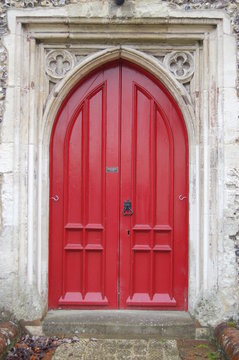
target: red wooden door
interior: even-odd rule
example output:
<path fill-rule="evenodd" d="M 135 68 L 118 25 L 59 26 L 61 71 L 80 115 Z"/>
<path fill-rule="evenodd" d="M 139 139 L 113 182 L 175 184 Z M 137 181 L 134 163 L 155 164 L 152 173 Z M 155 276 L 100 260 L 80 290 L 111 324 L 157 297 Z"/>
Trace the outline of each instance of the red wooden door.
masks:
<path fill-rule="evenodd" d="M 180 111 L 171 96 L 161 84 L 146 73 L 126 63 L 116 63 L 100 69 L 92 74 L 75 88 L 62 105 L 55 122 L 51 140 L 50 235 L 49 308 L 119 308 L 128 308 L 187 309 L 187 240 L 188 218 L 187 214 L 188 170 L 187 139 L 185 126 Z M 124 201 L 130 199 L 133 215 L 123 214 Z"/>

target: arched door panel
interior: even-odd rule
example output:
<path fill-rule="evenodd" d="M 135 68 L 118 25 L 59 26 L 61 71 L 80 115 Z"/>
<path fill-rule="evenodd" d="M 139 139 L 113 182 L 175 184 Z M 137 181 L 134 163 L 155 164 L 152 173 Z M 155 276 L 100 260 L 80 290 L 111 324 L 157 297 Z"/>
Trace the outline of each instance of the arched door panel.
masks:
<path fill-rule="evenodd" d="M 50 202 L 50 264 L 49 287 L 49 308 L 65 307 L 70 308 L 94 307 L 113 308 L 132 308 L 185 309 L 187 305 L 187 240 L 188 218 L 187 214 L 188 170 L 187 139 L 185 126 L 180 112 L 172 98 L 160 83 L 144 72 L 126 63 L 116 63 L 100 69 L 92 74 L 74 89 L 63 104 L 57 116 L 52 134 L 51 149 L 51 196 L 56 194 L 60 197 L 58 202 Z M 124 204 L 128 199 L 131 204 L 133 214 L 123 213 Z M 180 194 L 187 197 L 182 202 L 179 198 Z"/>

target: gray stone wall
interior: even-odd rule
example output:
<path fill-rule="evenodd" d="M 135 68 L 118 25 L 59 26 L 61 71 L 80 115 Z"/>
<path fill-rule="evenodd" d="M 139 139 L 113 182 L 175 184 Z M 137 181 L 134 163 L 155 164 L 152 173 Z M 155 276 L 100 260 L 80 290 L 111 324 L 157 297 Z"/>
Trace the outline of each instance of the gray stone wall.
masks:
<path fill-rule="evenodd" d="M 230 256 L 227 261 L 234 262 L 239 256 L 239 169 L 235 167 L 225 171 L 225 184 L 227 196 L 224 209 L 225 229 L 225 235 L 233 248 L 235 248 L 234 257 Z M 233 30 L 237 39 L 237 51 L 238 71 L 239 73 L 239 0 L 209 0 L 154 0 L 154 6 L 166 3 L 170 5 L 170 7 L 182 10 L 188 13 L 192 10 L 196 9 L 205 12 L 211 12 L 215 9 L 220 9 L 226 12 L 230 17 Z M 90 4 L 91 0 L 1 0 L 0 5 L 0 32 L 1 38 L 8 32 L 7 15 L 8 8 L 26 8 L 41 7 L 46 8 L 57 7 L 61 8 L 69 4 L 86 3 Z M 2 122 L 4 114 L 6 89 L 8 85 L 8 53 L 0 40 L 0 122 Z M 209 293 L 207 302 L 199 300 L 197 305 L 198 313 L 220 312 L 219 305 L 210 310 L 211 305 L 216 302 L 214 293 Z M 137 4 L 137 0 L 125 0 L 123 16 L 134 17 L 134 8 Z M 235 146 L 239 146 L 239 134 L 233 138 L 230 145 Z M 23 301 L 28 304 L 30 309 L 32 296 L 31 294 Z M 2 203 L 0 198 L 0 231 L 5 231 L 2 229 L 1 212 Z M 115 7 L 114 0 L 111 0 L 110 6 Z M 98 0 L 99 3 L 107 2 L 107 0 Z M 0 192 L 2 175 L 0 172 Z M 237 88 L 239 94 L 239 83 L 237 80 Z M 220 273 L 221 278 L 225 277 L 223 273 Z M 108 13 L 113 15 L 116 13 L 112 11 Z M 231 276 L 225 270 L 226 276 Z M 237 265 L 239 273 L 239 259 Z M 1 138 L 1 128 L 0 130 L 0 140 Z M 208 309 L 204 310 L 207 305 Z M 41 309 L 37 312 L 41 313 Z"/>

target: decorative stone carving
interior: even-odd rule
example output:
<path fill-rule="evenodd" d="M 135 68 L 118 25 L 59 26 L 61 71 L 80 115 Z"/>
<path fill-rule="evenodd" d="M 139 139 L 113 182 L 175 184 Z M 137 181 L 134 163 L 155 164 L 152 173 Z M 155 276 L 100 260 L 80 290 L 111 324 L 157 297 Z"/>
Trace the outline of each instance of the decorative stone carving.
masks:
<path fill-rule="evenodd" d="M 174 75 L 177 80 L 183 83 L 189 82 L 192 77 L 194 72 L 194 60 L 192 55 L 188 52 L 178 52 L 174 51 L 166 55 L 164 59 L 164 64 L 167 69 Z"/>
<path fill-rule="evenodd" d="M 66 73 L 72 69 L 83 60 L 87 56 L 93 52 L 85 49 L 84 53 L 80 52 L 78 54 L 77 50 L 73 50 L 69 51 L 64 49 L 55 49 L 47 53 L 45 63 L 46 72 L 51 82 L 55 83 L 62 79 L 66 74 Z M 194 72 L 194 61 L 193 57 L 190 52 L 174 51 L 166 55 L 159 52 L 157 54 L 151 54 L 151 52 L 144 49 L 142 51 L 152 55 L 164 66 L 174 75 L 177 80 L 184 84 L 185 87 L 190 95 L 190 88 L 185 86 L 189 84 Z M 95 49 L 95 52 L 99 51 L 101 49 Z"/>
<path fill-rule="evenodd" d="M 78 64 L 84 59 L 86 59 L 84 58 L 88 55 L 75 54 L 76 63 Z"/>
<path fill-rule="evenodd" d="M 159 64 L 163 64 L 164 58 L 166 56 L 162 55 L 164 56 L 156 55 L 154 55 L 154 57 L 161 63 Z"/>
<path fill-rule="evenodd" d="M 63 50 L 52 50 L 47 54 L 46 59 L 46 72 L 47 74 L 53 82 L 56 82 L 64 77 L 68 71 L 69 71 L 74 67 L 75 63 L 74 57 L 73 56 L 69 51 Z"/>

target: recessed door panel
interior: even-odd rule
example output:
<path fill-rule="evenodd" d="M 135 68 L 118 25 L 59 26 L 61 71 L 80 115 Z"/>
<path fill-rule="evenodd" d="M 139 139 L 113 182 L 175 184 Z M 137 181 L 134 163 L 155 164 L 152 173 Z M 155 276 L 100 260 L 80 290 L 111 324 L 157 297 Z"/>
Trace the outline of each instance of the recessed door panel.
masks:
<path fill-rule="evenodd" d="M 185 127 L 181 114 L 173 100 L 161 84 L 146 73 L 122 61 L 104 67 L 93 73 L 73 90 L 62 105 L 56 118 L 51 138 L 51 162 L 50 166 L 51 184 L 50 191 L 51 197 L 57 195 L 58 201 L 50 200 L 50 233 L 49 308 L 128 308 L 187 309 L 187 201 L 180 201 L 179 195 L 187 196 L 187 140 Z"/>

